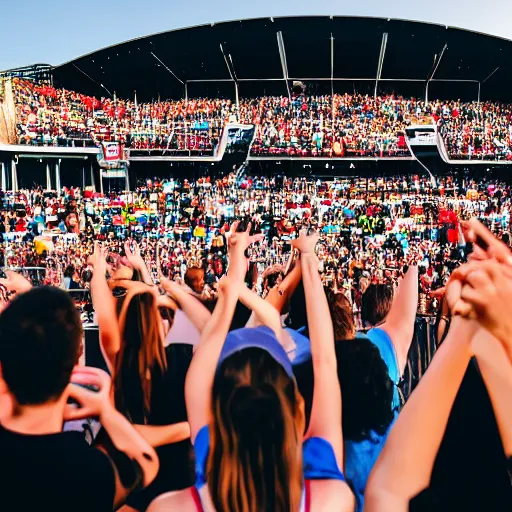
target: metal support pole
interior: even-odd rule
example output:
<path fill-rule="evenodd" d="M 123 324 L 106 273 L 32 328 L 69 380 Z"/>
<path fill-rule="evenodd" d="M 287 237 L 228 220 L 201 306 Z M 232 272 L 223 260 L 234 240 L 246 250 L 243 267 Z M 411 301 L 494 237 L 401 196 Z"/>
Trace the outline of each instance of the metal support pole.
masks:
<path fill-rule="evenodd" d="M 331 96 L 334 96 L 334 46 L 334 39 L 331 32 L 331 81 Z"/>
<path fill-rule="evenodd" d="M 426 103 L 428 103 L 428 88 L 430 81 L 434 80 L 434 76 L 444 55 L 444 54 L 448 47 L 446 43 L 442 49 L 438 57 L 437 54 L 436 54 L 433 68 L 429 74 L 427 78 L 426 91 Z"/>
<path fill-rule="evenodd" d="M 12 158 L 11 165 L 11 181 L 12 191 L 14 194 L 17 190 L 18 183 L 17 176 L 17 172 L 16 161 Z"/>
<path fill-rule="evenodd" d="M 290 103 L 292 98 L 291 91 L 289 86 L 288 77 L 289 76 L 288 72 L 286 54 L 283 36 L 280 30 L 277 34 L 277 40 L 280 59 L 283 72 L 283 78 L 286 84 L 289 99 Z"/>
<path fill-rule="evenodd" d="M 46 188 L 48 191 L 52 190 L 51 179 L 50 165 L 48 161 L 47 160 L 46 167 Z"/>
<path fill-rule="evenodd" d="M 55 181 L 57 194 L 60 196 L 61 190 L 61 184 L 60 167 L 61 159 L 58 159 L 55 165 Z"/>
<path fill-rule="evenodd" d="M 90 166 L 90 175 L 91 185 L 94 193 L 95 192 L 96 192 L 95 182 L 94 175 L 93 163 L 91 159 Z"/>
<path fill-rule="evenodd" d="M 240 122 L 239 110 L 240 106 L 239 101 L 239 89 L 238 84 L 235 80 L 234 85 L 235 83 L 236 106 L 237 118 L 237 122 Z"/>
<path fill-rule="evenodd" d="M 1 190 L 6 191 L 7 187 L 5 169 L 5 164 L 4 162 L 0 162 L 1 168 L 1 174 L 0 176 L 1 182 L 0 186 Z"/>
<path fill-rule="evenodd" d="M 382 38 L 380 51 L 375 85 L 374 96 L 376 99 L 378 92 L 378 83 L 381 78 L 383 65 L 385 56 L 388 38 L 388 33 L 383 33 Z"/>
<path fill-rule="evenodd" d="M 8 252 L 8 247 L 9 247 L 8 243 L 8 239 L 7 235 L 9 227 L 8 224 L 7 219 L 7 215 L 5 212 L 4 219 L 4 263 L 3 261 L 4 268 L 7 268 L 8 258 L 7 256 Z"/>
<path fill-rule="evenodd" d="M 417 161 L 425 170 L 429 175 L 431 179 L 431 183 L 433 187 L 434 188 L 438 187 L 437 186 L 436 180 L 434 176 L 427 166 L 422 163 L 418 158 Z"/>
<path fill-rule="evenodd" d="M 477 99 L 479 105 L 480 103 L 481 87 L 481 82 L 478 82 L 478 97 Z"/>

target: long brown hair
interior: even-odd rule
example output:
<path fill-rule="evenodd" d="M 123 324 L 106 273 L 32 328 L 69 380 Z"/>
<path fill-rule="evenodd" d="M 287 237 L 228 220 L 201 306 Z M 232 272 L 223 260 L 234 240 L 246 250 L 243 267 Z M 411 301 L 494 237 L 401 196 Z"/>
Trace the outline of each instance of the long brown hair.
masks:
<path fill-rule="evenodd" d="M 217 512 L 297 512 L 300 507 L 302 492 L 302 446 L 304 427 L 304 411 L 302 398 L 298 392 L 295 380 L 289 377 L 281 366 L 264 350 L 257 348 L 247 348 L 228 357 L 217 370 L 212 392 L 212 419 L 210 427 L 211 440 L 207 468 L 207 479 L 211 498 Z"/>
<path fill-rule="evenodd" d="M 164 372 L 167 367 L 166 355 L 162 338 L 161 319 L 155 296 L 149 290 L 126 298 L 121 308 L 127 313 L 120 316 L 125 321 L 121 326 L 122 341 L 120 350 L 116 358 L 113 384 L 116 407 L 132 421 L 147 423 L 150 412 L 152 389 L 152 379 L 154 371 Z"/>
<path fill-rule="evenodd" d="M 329 307 L 333 324 L 335 340 L 343 340 L 352 339 L 355 337 L 356 331 L 353 313 L 351 304 L 348 298 L 341 292 L 335 293 L 328 291 L 326 294 L 328 298 Z"/>

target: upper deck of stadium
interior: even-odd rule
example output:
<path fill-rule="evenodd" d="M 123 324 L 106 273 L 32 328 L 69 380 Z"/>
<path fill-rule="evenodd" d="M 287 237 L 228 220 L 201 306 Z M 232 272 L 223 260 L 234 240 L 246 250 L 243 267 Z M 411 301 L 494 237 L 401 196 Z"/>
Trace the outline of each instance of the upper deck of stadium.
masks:
<path fill-rule="evenodd" d="M 235 88 L 240 96 L 287 94 L 287 85 L 296 80 L 315 84 L 318 93 L 359 91 L 385 93 L 392 92 L 406 96 L 425 97 L 428 83 L 428 98 L 504 101 L 512 101 L 512 41 L 498 37 L 444 25 L 396 19 L 328 16 L 303 16 L 248 19 L 215 23 L 157 33 L 107 47 L 52 68 L 54 85 L 100 97 L 115 91 L 119 97 L 132 97 L 135 90 L 140 101 L 150 101 L 159 97 L 173 99 L 186 96 L 235 97 Z"/>

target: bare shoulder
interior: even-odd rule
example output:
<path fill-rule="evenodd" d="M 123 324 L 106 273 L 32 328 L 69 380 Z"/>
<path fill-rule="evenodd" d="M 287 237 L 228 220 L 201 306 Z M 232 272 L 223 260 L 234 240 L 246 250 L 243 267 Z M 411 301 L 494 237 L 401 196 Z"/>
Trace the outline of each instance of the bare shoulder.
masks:
<path fill-rule="evenodd" d="M 166 512 L 181 511 L 186 512 L 190 511 L 192 512 L 196 510 L 195 505 L 190 488 L 188 488 L 183 490 L 166 493 L 161 495 L 152 502 L 146 512 Z"/>
<path fill-rule="evenodd" d="M 313 512 L 330 512 L 334 510 L 341 512 L 354 512 L 355 508 L 355 497 L 347 483 L 339 480 L 315 480 L 311 482 L 311 508 Z"/>

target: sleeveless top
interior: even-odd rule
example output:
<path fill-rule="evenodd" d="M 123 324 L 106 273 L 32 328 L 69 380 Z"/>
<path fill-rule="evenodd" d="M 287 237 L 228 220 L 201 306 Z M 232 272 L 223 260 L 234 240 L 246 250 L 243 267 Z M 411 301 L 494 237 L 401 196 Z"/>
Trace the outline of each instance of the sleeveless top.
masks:
<path fill-rule="evenodd" d="M 303 474 L 305 482 L 301 505 L 301 512 L 309 512 L 310 506 L 309 480 L 336 480 L 345 481 L 345 478 L 338 466 L 332 446 L 329 442 L 322 438 L 318 437 L 312 437 L 304 442 L 303 447 Z M 206 466 L 209 453 L 210 437 L 207 425 L 198 432 L 195 440 L 194 447 L 196 458 L 196 483 L 193 491 L 193 496 L 199 512 L 203 510 L 199 491 L 206 483 Z"/>
<path fill-rule="evenodd" d="M 393 384 L 393 397 L 392 406 L 393 410 L 398 411 L 400 404 L 400 400 L 398 391 L 398 387 L 401 377 L 395 348 L 389 335 L 382 328 L 374 327 L 367 332 L 366 336 L 378 349 L 383 360 L 387 367 L 389 376 Z"/>
<path fill-rule="evenodd" d="M 395 350 L 391 338 L 382 328 L 372 328 L 365 335 L 358 332 L 358 337 L 366 337 L 378 348 L 381 356 L 387 367 L 389 376 L 393 384 L 393 391 L 392 408 L 396 417 L 382 436 L 373 430 L 368 437 L 360 441 L 345 440 L 345 468 L 346 478 L 350 483 L 356 497 L 356 512 L 362 512 L 364 504 L 364 494 L 369 476 L 384 446 L 385 442 L 398 413 L 400 404 L 398 389 L 398 384 L 401 377 Z"/>

